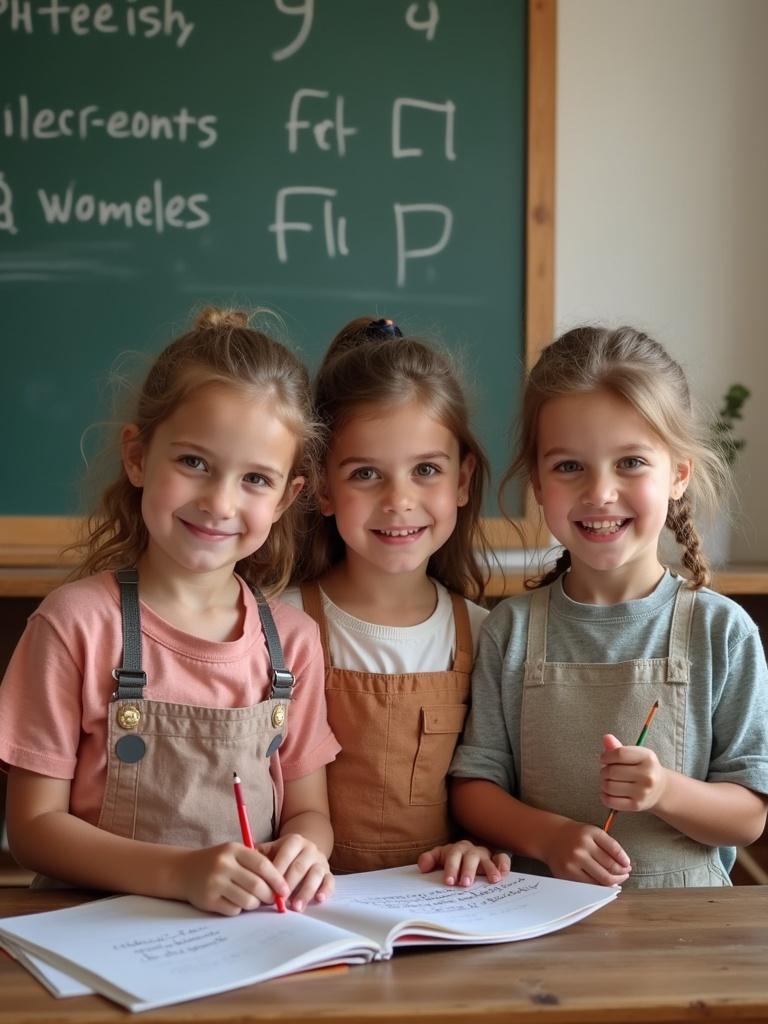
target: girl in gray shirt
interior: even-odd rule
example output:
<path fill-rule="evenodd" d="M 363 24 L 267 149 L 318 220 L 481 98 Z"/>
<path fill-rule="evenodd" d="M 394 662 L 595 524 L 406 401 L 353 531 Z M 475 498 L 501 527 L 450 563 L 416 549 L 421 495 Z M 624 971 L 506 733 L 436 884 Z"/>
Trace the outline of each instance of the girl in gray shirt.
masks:
<path fill-rule="evenodd" d="M 517 868 L 582 881 L 640 886 L 728 885 L 736 847 L 749 844 L 763 832 L 768 804 L 768 673 L 757 627 L 737 604 L 707 588 L 709 574 L 691 510 L 722 500 L 728 469 L 694 416 L 683 371 L 656 342 L 629 327 L 612 330 L 584 327 L 569 332 L 545 349 L 527 381 L 523 404 L 520 450 L 507 476 L 527 475 L 551 533 L 564 548 L 556 564 L 528 594 L 502 602 L 485 621 L 472 680 L 472 710 L 452 763 L 454 815 L 463 826 L 485 841 L 513 851 Z M 685 578 L 670 573 L 659 560 L 659 538 L 666 525 L 681 546 Z M 643 746 L 634 742 L 654 703 L 659 706 Z"/>

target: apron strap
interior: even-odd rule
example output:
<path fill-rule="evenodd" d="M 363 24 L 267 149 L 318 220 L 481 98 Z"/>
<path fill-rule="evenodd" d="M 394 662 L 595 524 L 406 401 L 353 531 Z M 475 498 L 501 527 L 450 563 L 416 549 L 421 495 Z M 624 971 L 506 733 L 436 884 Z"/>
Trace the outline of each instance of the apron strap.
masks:
<path fill-rule="evenodd" d="M 330 648 L 328 633 L 328 627 L 322 604 L 322 594 L 318 582 L 306 582 L 301 584 L 300 590 L 304 611 L 318 624 L 325 665 L 331 667 Z"/>
<path fill-rule="evenodd" d="M 544 666 L 546 659 L 548 612 L 550 593 L 549 586 L 532 591 L 530 602 L 525 670 L 525 681 L 543 683 Z"/>
<path fill-rule="evenodd" d="M 295 676 L 285 665 L 282 647 L 276 625 L 268 604 L 259 588 L 249 583 L 250 588 L 255 598 L 268 650 L 272 668 L 272 690 L 270 696 L 280 700 L 292 700 L 292 691 L 295 681 Z"/>
<path fill-rule="evenodd" d="M 451 591 L 449 593 L 451 597 L 456 638 L 455 643 L 454 661 L 452 671 L 470 674 L 472 669 L 474 653 L 470 621 L 465 598 Z"/>
<path fill-rule="evenodd" d="M 147 678 L 141 667 L 141 624 L 138 591 L 138 571 L 133 567 L 117 570 L 115 574 L 120 590 L 123 643 L 123 657 L 121 666 L 114 669 L 112 673 L 118 684 L 112 696 L 114 700 L 143 699 Z M 290 701 L 295 679 L 294 675 L 286 668 L 278 632 L 270 609 L 260 590 L 251 584 L 251 589 L 255 597 L 272 667 L 272 686 L 271 697 Z"/>
<path fill-rule="evenodd" d="M 690 666 L 688 655 L 693 618 L 693 614 L 696 591 L 685 583 L 681 583 L 676 594 L 670 631 L 668 658 L 668 682 L 688 683 Z"/>
<path fill-rule="evenodd" d="M 114 669 L 112 674 L 118 685 L 112 695 L 112 700 L 141 700 L 147 680 L 146 674 L 141 667 L 141 624 L 138 591 L 138 573 L 135 567 L 117 570 L 115 576 L 120 590 L 123 648 L 122 666 Z"/>

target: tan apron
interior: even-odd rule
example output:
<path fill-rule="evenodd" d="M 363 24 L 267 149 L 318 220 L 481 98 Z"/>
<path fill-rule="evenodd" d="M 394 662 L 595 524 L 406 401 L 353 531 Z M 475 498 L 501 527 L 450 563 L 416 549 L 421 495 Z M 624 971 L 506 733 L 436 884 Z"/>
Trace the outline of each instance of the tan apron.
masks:
<path fill-rule="evenodd" d="M 532 806 L 603 827 L 609 810 L 600 802 L 600 757 L 603 735 L 611 732 L 627 744 L 634 744 L 654 700 L 660 701 L 647 741 L 663 766 L 682 773 L 690 665 L 688 656 L 695 592 L 683 584 L 676 595 L 669 641 L 668 657 L 612 663 L 552 663 L 546 661 L 548 615 L 550 587 L 535 591 L 531 600 L 521 719 L 521 800 Z M 633 869 L 625 887 L 720 886 L 731 884 L 717 857 L 717 851 L 683 835 L 650 812 L 625 812 L 617 815 L 610 831 L 630 857 Z M 548 873 L 541 863 L 515 858 L 515 868 Z"/>
<path fill-rule="evenodd" d="M 451 593 L 456 634 L 454 663 L 451 670 L 400 674 L 375 673 L 342 669 L 332 665 L 327 626 L 318 584 L 302 585 L 303 608 L 319 625 L 325 663 L 325 682 L 329 722 L 343 750 L 327 770 L 330 809 L 335 843 L 330 865 L 337 872 L 363 871 L 413 863 L 423 851 L 452 840 L 453 831 L 448 812 L 446 776 L 467 713 L 473 649 L 469 618 L 464 599 Z"/>
<path fill-rule="evenodd" d="M 120 588 L 123 629 L 123 664 L 112 672 L 118 683 L 109 706 L 106 784 L 97 826 L 125 838 L 195 848 L 202 848 L 242 838 L 232 784 L 235 770 L 241 777 L 254 843 L 273 839 L 280 821 L 280 795 L 273 773 L 276 768 L 275 754 L 287 729 L 287 710 L 295 677 L 285 669 L 278 634 L 268 606 L 259 592 L 253 588 L 272 664 L 271 698 L 250 707 L 223 709 L 156 701 L 143 696 L 148 682 L 141 666 L 141 634 L 137 571 L 129 569 L 116 572 Z M 36 888 L 60 884 L 39 875 L 32 884 Z"/>

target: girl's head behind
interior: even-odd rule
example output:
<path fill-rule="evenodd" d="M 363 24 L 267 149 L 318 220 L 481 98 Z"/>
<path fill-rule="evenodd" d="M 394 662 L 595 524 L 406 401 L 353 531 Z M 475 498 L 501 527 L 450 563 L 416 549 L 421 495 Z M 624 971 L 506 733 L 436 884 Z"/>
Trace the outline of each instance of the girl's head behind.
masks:
<path fill-rule="evenodd" d="M 447 353 L 413 337 L 404 337 L 392 321 L 360 317 L 347 324 L 334 338 L 317 373 L 315 388 L 316 413 L 329 431 L 325 467 L 327 473 L 335 444 L 351 423 L 393 416 L 424 415 L 446 430 L 456 442 L 463 475 L 454 498 L 455 526 L 445 542 L 428 556 L 427 573 L 456 592 L 481 596 L 486 582 L 485 543 L 479 523 L 488 465 L 484 452 L 470 429 L 468 407 L 453 362 Z M 347 547 L 355 542 L 349 537 L 342 539 L 334 515 L 316 515 L 300 573 L 303 579 L 316 578 L 344 558 Z M 425 465 L 414 469 L 426 475 L 434 470 Z M 389 450 L 393 439 L 386 437 Z M 328 480 L 320 485 L 321 494 Z"/>
<path fill-rule="evenodd" d="M 543 350 L 526 380 L 520 424 L 518 453 L 502 483 L 502 489 L 514 476 L 523 476 L 536 483 L 542 454 L 539 443 L 542 410 L 550 400 L 577 395 L 605 394 L 621 400 L 617 407 L 633 411 L 668 452 L 671 465 L 693 465 L 690 480 L 684 480 L 679 497 L 669 497 L 666 523 L 683 549 L 683 563 L 696 587 L 709 583 L 709 570 L 693 520 L 693 510 L 712 512 L 717 508 L 730 481 L 727 465 L 711 443 L 706 425 L 695 416 L 685 374 L 663 347 L 645 334 L 630 327 L 611 329 L 584 325 L 569 331 Z M 553 581 L 571 565 L 570 553 L 566 550 L 551 571 L 536 582 L 539 586 Z"/>
<path fill-rule="evenodd" d="M 186 405 L 204 394 L 231 392 L 233 398 L 260 404 L 285 427 L 294 440 L 292 464 L 283 488 L 286 496 L 300 488 L 299 478 L 311 477 L 317 438 L 307 371 L 287 348 L 258 329 L 249 327 L 249 315 L 242 311 L 207 307 L 199 314 L 192 329 L 172 342 L 154 361 L 139 393 L 130 427 L 123 428 L 123 464 L 116 480 L 108 487 L 89 522 L 90 534 L 85 544 L 86 556 L 78 575 L 135 564 L 146 550 L 150 539 L 142 510 L 144 487 L 135 485 L 128 476 L 138 479 L 130 461 L 138 450 L 137 460 L 149 452 L 158 429 Z M 298 515 L 294 506 L 286 509 L 272 527 L 262 547 L 238 561 L 237 568 L 245 577 L 270 591 L 282 588 L 291 574 L 297 546 Z"/>

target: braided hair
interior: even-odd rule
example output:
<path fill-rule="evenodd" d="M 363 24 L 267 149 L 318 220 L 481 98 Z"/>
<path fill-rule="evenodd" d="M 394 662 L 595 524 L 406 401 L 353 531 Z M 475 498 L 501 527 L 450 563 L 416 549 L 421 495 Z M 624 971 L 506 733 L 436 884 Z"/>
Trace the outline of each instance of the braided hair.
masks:
<path fill-rule="evenodd" d="M 500 498 L 503 508 L 505 487 L 515 478 L 530 479 L 537 466 L 537 433 L 540 410 L 547 400 L 575 393 L 610 392 L 625 400 L 637 411 L 668 448 L 673 461 L 691 460 L 695 468 L 684 496 L 669 502 L 666 524 L 682 548 L 681 562 L 693 589 L 709 584 L 711 572 L 693 519 L 703 511 L 716 515 L 732 483 L 727 462 L 693 407 L 685 372 L 660 344 L 641 331 L 628 326 L 612 329 L 588 325 L 572 329 L 545 348 L 527 377 L 524 390 L 517 453 L 501 483 Z M 554 581 L 571 567 L 570 553 L 565 549 L 549 572 L 525 582 L 528 588 L 541 587 Z"/>

